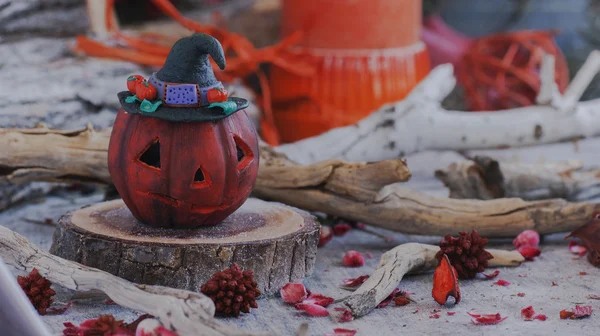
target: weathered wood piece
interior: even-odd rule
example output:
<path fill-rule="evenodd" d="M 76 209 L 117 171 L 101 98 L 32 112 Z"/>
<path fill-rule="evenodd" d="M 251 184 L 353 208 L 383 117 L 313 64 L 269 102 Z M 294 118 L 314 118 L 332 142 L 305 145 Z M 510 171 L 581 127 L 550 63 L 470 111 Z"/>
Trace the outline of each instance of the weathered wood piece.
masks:
<path fill-rule="evenodd" d="M 195 291 L 215 273 L 237 263 L 242 269 L 253 270 L 261 291 L 266 294 L 277 292 L 285 283 L 301 281 L 312 273 L 319 237 L 319 224 L 309 213 L 282 205 L 250 198 L 245 204 L 219 225 L 194 229 L 171 229 L 155 228 L 139 223 L 120 200 L 101 203 L 72 212 L 62 218 L 54 235 L 51 253 L 60 257 L 103 270 L 135 283 L 158 285 Z"/>
<path fill-rule="evenodd" d="M 253 193 L 258 197 L 283 203 L 306 210 L 321 212 L 407 234 L 436 235 L 445 235 L 449 232 L 476 230 L 486 237 L 513 237 L 526 229 L 535 229 L 541 234 L 570 231 L 586 223 L 594 211 L 600 210 L 600 205 L 585 202 L 573 203 L 558 199 L 531 202 L 515 198 L 484 201 L 460 200 L 437 197 L 405 188 L 396 183 L 410 179 L 410 172 L 404 161 L 399 159 L 370 163 L 351 163 L 335 160 L 303 166 L 296 163 L 267 145 L 261 144 L 259 173 Z M 0 175 L 0 179 L 23 182 L 32 180 L 109 182 L 110 177 L 108 173 L 106 159 L 110 130 L 95 131 L 90 128 L 73 131 L 50 130 L 43 127 L 36 129 L 0 129 L 0 166 L 7 167 Z"/>
<path fill-rule="evenodd" d="M 435 67 L 404 100 L 386 105 L 355 124 L 334 129 L 319 135 L 289 144 L 279 146 L 277 150 L 288 155 L 294 161 L 305 164 L 331 159 L 342 159 L 348 161 L 374 161 L 401 157 L 417 151 L 430 150 L 458 150 L 526 146 L 563 141 L 574 138 L 600 135 L 600 99 L 579 102 L 579 98 L 600 68 L 600 51 L 593 51 L 562 96 L 555 89 L 553 95 L 548 93 L 548 85 L 544 82 L 541 101 L 546 104 L 500 111 L 490 111 L 474 113 L 447 110 L 441 107 L 442 100 L 453 90 L 456 82 L 451 63 Z M 554 79 L 545 73 L 541 78 L 543 82 Z"/>
<path fill-rule="evenodd" d="M 177 330 L 182 335 L 264 335 L 264 333 L 257 333 L 247 332 L 220 322 L 213 317 L 215 309 L 212 301 L 201 293 L 159 286 L 152 286 L 135 284 L 103 271 L 76 263 L 50 254 L 33 245 L 24 237 L 4 226 L 0 226 L 0 256 L 7 264 L 28 272 L 35 268 L 45 277 L 52 282 L 73 290 L 99 290 L 105 293 L 119 305 L 148 313 L 156 317 L 165 325 Z"/>
<path fill-rule="evenodd" d="M 397 287 L 404 276 L 409 273 L 418 273 L 433 270 L 439 264 L 435 256 L 439 250 L 439 246 L 415 243 L 406 243 L 398 246 L 382 255 L 378 268 L 359 288 L 343 300 L 342 303 L 347 306 L 355 317 L 360 317 L 367 314 L 392 293 L 393 290 Z M 518 266 L 525 260 L 518 251 L 510 251 L 486 249 L 495 257 L 489 261 L 489 267 L 506 266 Z"/>
<path fill-rule="evenodd" d="M 600 196 L 600 169 L 583 170 L 583 162 L 574 160 L 564 162 L 531 164 L 519 163 L 499 162 L 487 156 L 476 156 L 471 159 L 454 163 L 444 169 L 440 169 L 435 172 L 435 176 L 443 182 L 449 189 L 451 198 L 491 200 L 492 199 L 506 197 L 517 197 L 526 200 L 539 200 L 561 198 L 570 201 L 584 201 Z"/>

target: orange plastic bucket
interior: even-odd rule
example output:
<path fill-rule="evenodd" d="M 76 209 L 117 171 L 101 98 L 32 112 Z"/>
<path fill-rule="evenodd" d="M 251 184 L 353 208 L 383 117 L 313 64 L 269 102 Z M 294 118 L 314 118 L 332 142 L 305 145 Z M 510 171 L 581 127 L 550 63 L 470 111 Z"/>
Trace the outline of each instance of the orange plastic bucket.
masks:
<path fill-rule="evenodd" d="M 297 30 L 303 30 L 305 38 L 301 47 L 306 47 L 316 67 L 316 75 L 309 78 L 296 76 L 276 66 L 271 67 L 270 82 L 275 123 L 283 142 L 291 142 L 322 133 L 332 128 L 353 124 L 386 103 L 401 100 L 427 74 L 430 68 L 426 46 L 418 39 L 421 23 L 421 0 L 284 0 L 282 11 L 282 33 L 286 35 Z"/>

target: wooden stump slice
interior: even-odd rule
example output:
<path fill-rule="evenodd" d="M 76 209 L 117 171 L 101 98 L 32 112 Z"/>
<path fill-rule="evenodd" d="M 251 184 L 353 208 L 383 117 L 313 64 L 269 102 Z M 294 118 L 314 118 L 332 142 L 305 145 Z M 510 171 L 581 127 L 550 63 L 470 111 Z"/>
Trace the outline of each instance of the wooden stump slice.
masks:
<path fill-rule="evenodd" d="M 237 263 L 243 269 L 253 270 L 261 291 L 266 294 L 276 293 L 285 283 L 299 281 L 311 274 L 315 260 L 320 229 L 317 220 L 307 212 L 280 204 L 250 198 L 242 207 L 217 226 L 186 230 L 152 228 L 137 221 L 121 200 L 99 203 L 67 214 L 61 218 L 53 237 L 53 242 L 50 252 L 55 255 L 103 270 L 136 283 L 159 285 L 196 291 L 215 273 Z"/>

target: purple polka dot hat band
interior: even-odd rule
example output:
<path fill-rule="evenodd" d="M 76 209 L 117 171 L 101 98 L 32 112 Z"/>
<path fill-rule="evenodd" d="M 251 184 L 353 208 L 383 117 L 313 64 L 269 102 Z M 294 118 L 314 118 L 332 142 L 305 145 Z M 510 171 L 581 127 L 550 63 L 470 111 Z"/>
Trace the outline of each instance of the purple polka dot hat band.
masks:
<path fill-rule="evenodd" d="M 217 88 L 224 88 L 223 84 L 219 82 L 213 86 L 200 88 L 197 84 L 171 83 L 162 81 L 157 78 L 154 72 L 147 81 L 157 89 L 157 97 L 167 106 L 191 107 L 206 106 L 210 104 L 207 98 L 207 93 L 210 89 Z"/>

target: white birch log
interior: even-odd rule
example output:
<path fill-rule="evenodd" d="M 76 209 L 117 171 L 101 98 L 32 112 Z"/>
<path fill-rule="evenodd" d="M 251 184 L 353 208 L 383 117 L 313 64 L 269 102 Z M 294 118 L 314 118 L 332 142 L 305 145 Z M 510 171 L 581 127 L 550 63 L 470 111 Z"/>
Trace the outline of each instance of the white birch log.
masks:
<path fill-rule="evenodd" d="M 404 100 L 384 106 L 366 118 L 353 125 L 334 129 L 320 135 L 289 144 L 280 145 L 277 150 L 286 154 L 292 160 L 304 164 L 335 158 L 351 161 L 373 161 L 400 157 L 414 152 L 426 150 L 457 150 L 497 148 L 535 145 L 557 142 L 579 137 L 589 137 L 600 135 L 600 99 L 578 102 L 582 93 L 600 68 L 600 51 L 593 51 L 562 97 L 555 91 L 548 105 L 548 85 L 543 82 L 540 100 L 547 104 L 506 110 L 471 113 L 467 112 L 446 110 L 441 107 L 441 102 L 450 92 L 456 84 L 451 64 L 437 66 Z M 547 81 L 550 71 L 546 71 L 541 80 Z"/>

